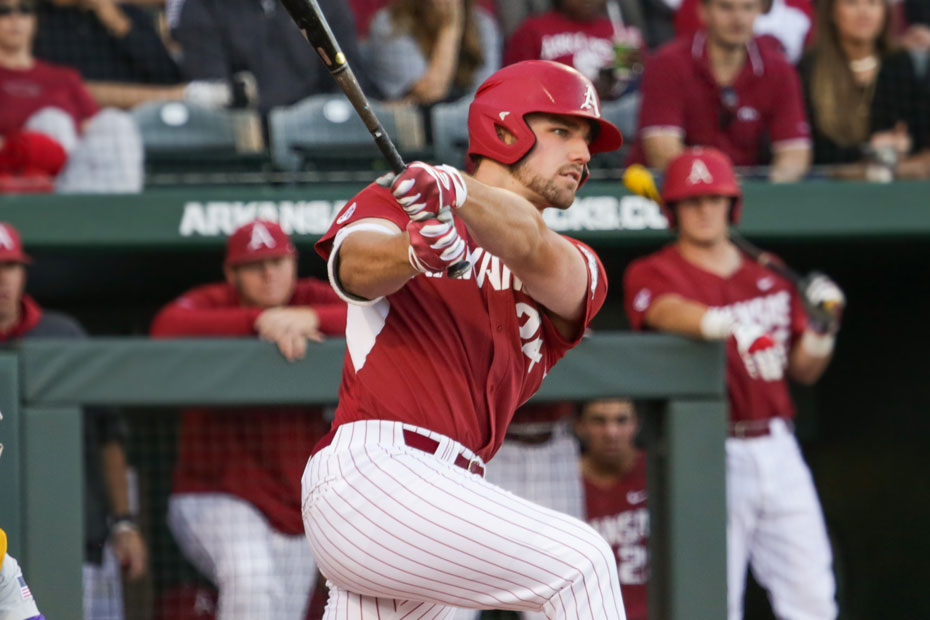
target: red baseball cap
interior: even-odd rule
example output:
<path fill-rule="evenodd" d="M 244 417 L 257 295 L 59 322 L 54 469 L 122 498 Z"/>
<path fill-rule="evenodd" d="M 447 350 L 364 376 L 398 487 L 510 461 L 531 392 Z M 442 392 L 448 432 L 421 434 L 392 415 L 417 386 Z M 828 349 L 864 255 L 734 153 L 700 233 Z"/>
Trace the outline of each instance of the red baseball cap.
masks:
<path fill-rule="evenodd" d="M 10 223 L 0 222 L 0 262 L 16 262 L 29 265 L 32 261 L 31 257 L 24 253 L 21 240 L 19 233 Z"/>
<path fill-rule="evenodd" d="M 240 227 L 228 238 L 225 262 L 225 266 L 235 266 L 245 263 L 283 256 L 295 256 L 297 252 L 295 247 L 288 236 L 277 223 L 265 220 L 255 220 Z"/>

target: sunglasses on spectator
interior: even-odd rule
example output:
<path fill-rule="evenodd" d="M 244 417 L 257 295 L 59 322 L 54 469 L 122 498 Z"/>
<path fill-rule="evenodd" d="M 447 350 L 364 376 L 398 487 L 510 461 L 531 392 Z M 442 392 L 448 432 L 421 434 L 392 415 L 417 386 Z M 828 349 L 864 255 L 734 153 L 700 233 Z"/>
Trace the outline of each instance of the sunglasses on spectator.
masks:
<path fill-rule="evenodd" d="M 720 130 L 724 131 L 728 129 L 736 117 L 739 101 L 738 93 L 731 87 L 727 86 L 720 89 L 720 106 L 718 114 L 718 125 Z"/>
<path fill-rule="evenodd" d="M 0 4 L 0 17 L 13 15 L 13 14 L 18 13 L 21 15 L 30 15 L 35 14 L 36 10 L 35 4 L 26 2 L 27 3 L 11 4 Z"/>

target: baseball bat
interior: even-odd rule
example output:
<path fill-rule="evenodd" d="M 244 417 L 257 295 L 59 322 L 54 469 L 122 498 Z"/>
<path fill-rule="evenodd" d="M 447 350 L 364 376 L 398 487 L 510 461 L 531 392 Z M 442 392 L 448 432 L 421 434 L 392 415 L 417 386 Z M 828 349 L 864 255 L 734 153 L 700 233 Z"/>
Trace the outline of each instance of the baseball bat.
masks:
<path fill-rule="evenodd" d="M 799 292 L 803 292 L 806 285 L 806 279 L 773 255 L 757 247 L 746 239 L 731 227 L 729 237 L 732 242 L 755 261 L 791 282 Z M 662 199 L 657 187 L 653 174 L 645 167 L 639 164 L 633 164 L 625 169 L 622 178 L 623 185 L 634 194 L 642 196 L 662 205 Z M 836 310 L 831 304 L 825 304 L 824 308 L 828 313 Z"/>
<path fill-rule="evenodd" d="M 384 129 L 370 105 L 316 0 L 280 0 L 292 19 L 304 35 L 353 106 L 395 174 L 400 174 L 405 170 L 406 165 L 390 137 Z M 471 267 L 470 262 L 462 260 L 449 267 L 447 271 L 449 277 L 458 278 L 465 274 Z"/>

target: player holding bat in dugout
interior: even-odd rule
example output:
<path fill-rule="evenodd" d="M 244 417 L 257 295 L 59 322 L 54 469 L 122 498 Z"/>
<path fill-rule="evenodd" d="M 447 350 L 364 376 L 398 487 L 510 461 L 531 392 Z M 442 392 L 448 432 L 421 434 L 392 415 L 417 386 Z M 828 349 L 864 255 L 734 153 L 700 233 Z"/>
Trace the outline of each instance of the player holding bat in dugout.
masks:
<path fill-rule="evenodd" d="M 726 342 L 730 417 L 726 452 L 728 516 L 728 620 L 742 619 L 746 569 L 750 566 L 757 581 L 767 590 L 777 618 L 834 619 L 837 613 L 831 550 L 816 489 L 793 432 L 794 407 L 789 394 L 787 378 L 810 385 L 819 379 L 831 360 L 846 296 L 829 277 L 815 272 L 798 285 L 743 253 L 729 238 L 729 225 L 738 223 L 742 207 L 742 193 L 728 157 L 714 148 L 692 148 L 673 159 L 666 170 L 661 203 L 678 241 L 629 265 L 624 278 L 625 307 L 633 329 L 673 332 L 695 338 Z"/>
<path fill-rule="evenodd" d="M 347 319 L 347 352 L 333 430 L 317 445 L 303 476 L 303 512 L 306 534 L 331 591 L 325 618 L 429 617 L 449 620 L 457 607 L 542 611 L 548 618 L 625 619 L 613 552 L 604 540 L 584 522 L 519 498 L 483 480 L 484 464 L 499 448 L 514 410 L 537 390 L 546 373 L 579 339 L 606 296 L 606 273 L 589 246 L 549 230 L 540 214 L 545 207 L 568 208 L 586 177 L 590 154 L 620 147 L 620 131 L 600 117 L 600 104 L 591 82 L 571 67 L 546 61 L 526 61 L 497 71 L 478 90 L 469 111 L 469 155 L 476 164 L 473 177 L 447 166 L 413 163 L 402 173 L 370 185 L 348 202 L 316 249 L 328 262 L 331 284 L 350 304 Z M 460 279 L 447 276 L 446 270 L 465 258 L 473 265 Z"/>

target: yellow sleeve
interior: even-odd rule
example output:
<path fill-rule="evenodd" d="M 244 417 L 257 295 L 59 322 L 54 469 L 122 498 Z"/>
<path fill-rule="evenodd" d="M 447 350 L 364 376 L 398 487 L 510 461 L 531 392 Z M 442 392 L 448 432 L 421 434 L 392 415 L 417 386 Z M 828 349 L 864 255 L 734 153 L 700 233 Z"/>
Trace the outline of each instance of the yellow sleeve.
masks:
<path fill-rule="evenodd" d="M 7 549 L 7 538 L 5 533 L 1 527 L 0 530 L 0 566 L 1 568 L 4 561 Z"/>

